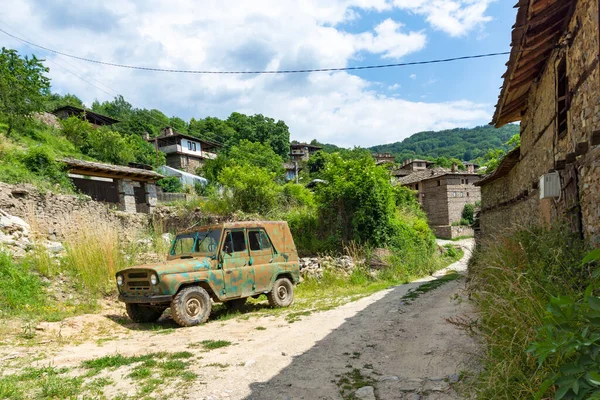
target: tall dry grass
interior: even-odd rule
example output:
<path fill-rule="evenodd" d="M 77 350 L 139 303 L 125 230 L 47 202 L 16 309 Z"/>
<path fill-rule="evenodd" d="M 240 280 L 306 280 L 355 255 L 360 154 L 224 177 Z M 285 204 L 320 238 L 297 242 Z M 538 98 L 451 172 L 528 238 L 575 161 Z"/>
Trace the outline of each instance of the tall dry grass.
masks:
<path fill-rule="evenodd" d="M 584 290 L 587 273 L 580 268 L 580 261 L 585 253 L 585 244 L 562 227 L 556 227 L 551 230 L 536 228 L 524 229 L 511 236 L 495 238 L 476 250 L 471 260 L 469 271 L 470 287 L 474 299 L 480 310 L 479 331 L 485 342 L 484 370 L 480 375 L 476 390 L 479 399 L 525 399 L 532 398 L 548 375 L 556 370 L 560 360 L 555 360 L 555 364 L 547 363 L 542 367 L 538 367 L 537 360 L 525 351 L 536 338 L 538 328 L 542 326 L 546 307 L 551 297 L 576 294 Z"/>
<path fill-rule="evenodd" d="M 63 267 L 74 275 L 81 283 L 84 289 L 94 294 L 107 294 L 114 291 L 114 276 L 117 271 L 131 265 L 135 262 L 135 251 L 131 245 L 126 245 L 121 239 L 117 228 L 102 220 L 76 220 L 73 226 L 74 230 L 67 235 L 63 244 L 66 250 L 66 255 L 63 261 Z"/>

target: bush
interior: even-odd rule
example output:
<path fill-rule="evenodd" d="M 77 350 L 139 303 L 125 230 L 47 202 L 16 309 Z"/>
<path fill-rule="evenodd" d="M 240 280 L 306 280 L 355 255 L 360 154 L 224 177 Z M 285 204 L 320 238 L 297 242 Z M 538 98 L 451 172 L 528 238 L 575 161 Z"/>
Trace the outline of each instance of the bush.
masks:
<path fill-rule="evenodd" d="M 171 177 L 167 177 L 160 179 L 156 184 L 162 188 L 163 192 L 168 193 L 183 192 L 183 186 L 181 182 L 178 178 L 174 176 L 169 176 Z"/>
<path fill-rule="evenodd" d="M 225 187 L 225 197 L 228 198 L 233 209 L 249 213 L 267 214 L 273 210 L 276 204 L 281 188 L 274 182 L 275 174 L 256 166 L 239 166 L 235 165 L 226 167 L 219 173 L 218 179 Z"/>
<path fill-rule="evenodd" d="M 285 204 L 289 207 L 314 207 L 315 203 L 312 192 L 303 186 L 299 184 L 292 183 L 288 183 L 283 186 L 282 193 Z"/>
<path fill-rule="evenodd" d="M 35 275 L 30 272 L 28 268 L 15 265 L 7 252 L 0 251 L 0 317 L 4 317 L 8 315 L 17 315 L 25 313 L 29 309 L 43 306 L 43 291 L 40 279 Z"/>
<path fill-rule="evenodd" d="M 55 161 L 53 156 L 45 148 L 37 147 L 29 150 L 23 157 L 23 163 L 29 171 L 41 177 L 48 179 L 49 182 L 65 187 L 71 187 L 71 183 L 67 175 L 66 170 L 64 165 Z"/>
<path fill-rule="evenodd" d="M 579 299 L 590 279 L 590 271 L 581 267 L 580 261 L 585 253 L 584 243 L 565 228 L 557 227 L 551 230 L 536 228 L 523 230 L 511 236 L 495 239 L 485 244 L 475 252 L 469 267 L 470 281 L 474 299 L 480 310 L 479 332 L 486 341 L 485 368 L 480 377 L 478 387 L 478 397 L 484 399 L 498 398 L 515 399 L 533 398 L 547 377 L 557 371 L 560 360 L 538 365 L 535 358 L 526 352 L 531 343 L 538 340 L 538 328 L 546 325 L 546 306 L 553 297 L 572 296 Z"/>
<path fill-rule="evenodd" d="M 464 205 L 464 207 L 462 213 L 461 225 L 472 225 L 474 221 L 474 208 L 475 208 L 474 204 L 468 203 Z M 465 222 L 467 223 L 463 223 L 463 219 Z"/>

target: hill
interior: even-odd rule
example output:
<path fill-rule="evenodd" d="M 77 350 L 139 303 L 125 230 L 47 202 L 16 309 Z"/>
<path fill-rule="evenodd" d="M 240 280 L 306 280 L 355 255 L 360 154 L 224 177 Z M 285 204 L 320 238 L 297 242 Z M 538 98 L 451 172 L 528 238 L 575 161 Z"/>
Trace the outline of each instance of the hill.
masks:
<path fill-rule="evenodd" d="M 472 128 L 457 128 L 435 132 L 429 131 L 416 133 L 402 141 L 389 144 L 379 145 L 368 148 L 371 152 L 382 153 L 393 153 L 398 161 L 402 161 L 409 158 L 421 157 L 426 158 L 435 158 L 439 157 L 456 158 L 465 161 L 471 161 L 484 156 L 491 149 L 506 149 L 505 143 L 515 134 L 519 132 L 519 124 L 509 124 L 499 128 L 495 128 L 489 125 Z"/>

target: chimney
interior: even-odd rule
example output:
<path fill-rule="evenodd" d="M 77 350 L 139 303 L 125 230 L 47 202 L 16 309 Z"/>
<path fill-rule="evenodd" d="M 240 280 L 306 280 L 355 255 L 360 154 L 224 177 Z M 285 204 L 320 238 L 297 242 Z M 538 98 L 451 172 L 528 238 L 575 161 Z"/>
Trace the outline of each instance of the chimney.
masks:
<path fill-rule="evenodd" d="M 142 137 L 145 141 L 148 141 L 150 138 L 149 133 L 147 132 L 143 132 Z"/>
<path fill-rule="evenodd" d="M 457 170 L 457 165 L 458 164 L 454 163 L 453 162 L 451 170 L 452 172 L 456 172 Z"/>
<path fill-rule="evenodd" d="M 466 165 L 465 163 L 466 168 L 466 172 L 470 173 L 474 173 L 475 171 L 474 166 L 475 165 L 471 163 L 467 163 Z"/>
<path fill-rule="evenodd" d="M 173 136 L 174 134 L 172 127 L 168 127 L 170 126 L 166 127 L 162 130 L 162 136 Z"/>

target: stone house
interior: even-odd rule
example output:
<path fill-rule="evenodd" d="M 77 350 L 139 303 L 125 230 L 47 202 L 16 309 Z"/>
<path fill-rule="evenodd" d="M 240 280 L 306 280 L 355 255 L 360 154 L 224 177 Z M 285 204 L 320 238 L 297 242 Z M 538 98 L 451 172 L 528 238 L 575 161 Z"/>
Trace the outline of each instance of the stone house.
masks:
<path fill-rule="evenodd" d="M 518 12 L 512 35 L 512 48 L 503 84 L 492 123 L 499 127 L 511 122 L 520 121 L 521 145 L 506 156 L 497 169 L 479 182 L 482 193 L 482 207 L 480 215 L 481 238 L 490 238 L 526 225 L 550 225 L 557 221 L 566 220 L 571 229 L 597 245 L 600 241 L 600 75 L 598 64 L 600 56 L 599 0 L 522 0 L 517 3 Z"/>
<path fill-rule="evenodd" d="M 410 171 L 421 171 L 425 170 L 435 163 L 426 160 L 416 159 L 406 159 L 401 165 L 401 169 L 407 170 Z"/>
<path fill-rule="evenodd" d="M 121 122 L 113 118 L 103 115 L 81 108 L 73 106 L 63 106 L 51 112 L 60 119 L 66 119 L 72 116 L 76 116 L 87 121 L 95 127 L 104 126 L 109 126 L 116 123 Z"/>
<path fill-rule="evenodd" d="M 217 151 L 222 147 L 221 144 L 176 132 L 170 127 L 163 129 L 160 136 L 152 138 L 146 133 L 144 138 L 155 146 L 156 150 L 166 154 L 166 164 L 170 167 L 190 173 L 195 174 L 197 168 L 201 167 L 206 159 L 213 159 L 217 157 Z"/>
<path fill-rule="evenodd" d="M 459 226 L 465 204 L 474 204 L 481 200 L 480 188 L 474 185 L 482 177 L 473 171 L 459 171 L 455 169 L 434 168 L 421 170 L 399 178 L 397 183 L 416 191 L 419 202 L 427 216 L 429 225 L 438 237 L 451 239 L 460 236 L 473 236 L 473 230 L 467 226 Z"/>
<path fill-rule="evenodd" d="M 157 204 L 157 191 L 156 184 L 163 176 L 151 170 L 106 164 L 69 158 L 58 160 L 65 164 L 68 170 L 68 174 L 76 189 L 82 193 L 90 196 L 93 200 L 115 205 L 117 209 L 129 213 L 150 213 Z"/>
<path fill-rule="evenodd" d="M 376 164 L 393 163 L 395 162 L 395 157 L 393 154 L 389 153 L 375 153 L 371 155 L 374 159 Z"/>
<path fill-rule="evenodd" d="M 293 162 L 308 161 L 311 155 L 323 148 L 321 146 L 313 145 L 305 143 L 290 143 L 290 160 Z"/>

